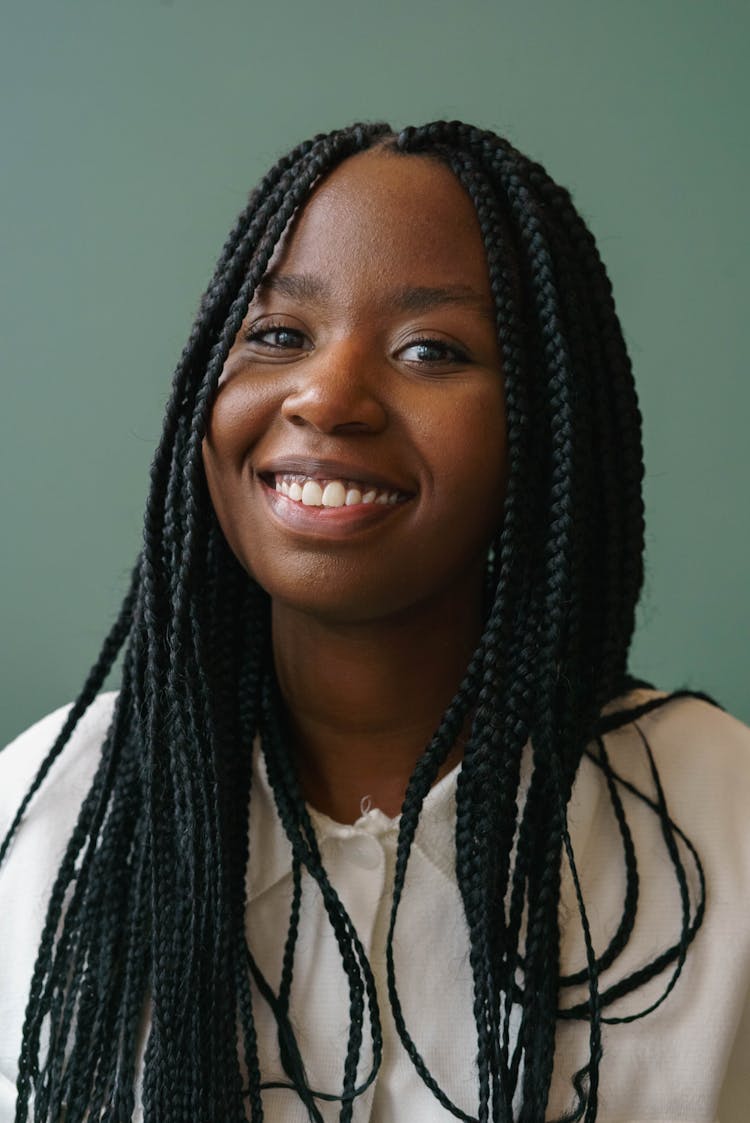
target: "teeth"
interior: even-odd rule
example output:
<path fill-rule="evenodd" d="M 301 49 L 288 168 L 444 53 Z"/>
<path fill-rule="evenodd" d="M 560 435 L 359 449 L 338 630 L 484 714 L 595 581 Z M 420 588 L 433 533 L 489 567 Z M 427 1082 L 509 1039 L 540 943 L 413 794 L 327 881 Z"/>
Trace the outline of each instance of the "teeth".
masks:
<path fill-rule="evenodd" d="M 313 480 L 307 480 L 302 488 L 301 499 L 303 505 L 312 506 L 321 506 L 323 493 L 322 489 L 317 481 Z"/>
<path fill-rule="evenodd" d="M 339 481 L 332 481 L 327 483 L 322 493 L 322 505 L 328 507 L 339 507 L 344 506 L 346 499 L 346 490 L 343 484 Z"/>
<path fill-rule="evenodd" d="M 292 500 L 307 506 L 336 508 L 364 504 L 394 505 L 399 502 L 400 492 L 370 488 L 363 492 L 360 487 L 354 484 L 347 485 L 343 480 L 320 481 L 309 478 L 293 478 L 277 476 L 275 482 L 275 490 Z"/>

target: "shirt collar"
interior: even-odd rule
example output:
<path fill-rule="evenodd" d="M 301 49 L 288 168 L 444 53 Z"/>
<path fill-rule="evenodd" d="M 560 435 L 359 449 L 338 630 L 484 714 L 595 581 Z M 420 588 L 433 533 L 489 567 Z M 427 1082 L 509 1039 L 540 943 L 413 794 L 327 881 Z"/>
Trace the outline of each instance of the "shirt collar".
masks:
<path fill-rule="evenodd" d="M 279 883 L 292 870 L 292 850 L 278 814 L 259 738 L 256 738 L 253 748 L 253 761 L 250 818 L 250 856 L 247 889 L 247 901 L 253 901 Z M 414 844 L 443 874 L 451 879 L 455 877 L 455 845 L 454 834 L 456 785 L 461 766 L 460 762 L 432 787 L 425 798 Z M 308 806 L 319 845 L 323 846 L 330 838 L 342 840 L 366 833 L 382 839 L 397 837 L 401 817 L 390 818 L 377 808 L 370 808 L 353 824 L 343 824 Z"/>
<path fill-rule="evenodd" d="M 252 788 L 250 822 L 250 859 L 248 866 L 247 899 L 251 902 L 279 883 L 292 870 L 292 850 L 278 815 L 259 738 L 256 738 L 253 748 Z M 460 763 L 432 787 L 425 799 L 414 844 L 448 879 L 455 880 L 455 831 L 456 787 Z M 596 810 L 605 793 L 598 770 L 584 755 L 576 777 L 568 809 L 568 824 L 577 864 L 584 859 Z M 352 825 L 338 823 L 319 811 L 308 808 L 320 846 L 332 838 L 345 839 L 365 832 L 381 838 L 398 835 L 400 817 L 390 818 L 378 809 L 371 809 Z M 625 698 L 614 700 L 603 712 L 634 705 L 655 695 L 654 691 L 636 690 Z M 522 806 L 530 776 L 532 754 L 527 744 L 523 757 L 519 798 Z M 574 888 L 567 860 L 563 859 L 562 872 L 561 901 L 574 901 Z M 623 737 L 632 727 L 627 726 L 615 732 Z"/>

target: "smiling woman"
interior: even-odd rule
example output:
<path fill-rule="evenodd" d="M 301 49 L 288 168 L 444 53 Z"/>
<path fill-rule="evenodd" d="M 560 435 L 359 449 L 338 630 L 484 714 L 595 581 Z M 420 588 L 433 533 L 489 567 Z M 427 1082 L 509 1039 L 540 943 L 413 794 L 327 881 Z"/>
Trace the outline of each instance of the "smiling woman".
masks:
<path fill-rule="evenodd" d="M 348 791 L 335 764 L 318 799 L 322 811 L 352 822 L 364 790 L 390 815 L 398 814 L 411 770 L 455 690 L 482 631 L 485 555 L 501 520 L 506 468 L 503 384 L 493 305 L 479 224 L 469 197 L 446 166 L 423 157 L 409 159 L 380 148 L 352 157 L 325 179 L 283 237 L 226 359 L 203 448 L 209 492 L 225 538 L 240 563 L 271 596 L 276 672 L 308 754 L 315 757 L 319 784 L 353 737 L 360 741 Z M 366 661 L 349 658 L 353 636 L 361 646 L 365 624 L 378 627 Z M 339 683 L 334 710 L 329 709 L 330 683 Z"/>
<path fill-rule="evenodd" d="M 665 694 L 628 675 L 627 658 L 642 577 L 641 426 L 629 362 L 597 247 L 564 190 L 504 140 L 458 122 L 402 130 L 359 125 L 303 143 L 267 174 L 229 237 L 177 371 L 153 471 L 141 554 L 119 619 L 77 701 L 26 732 L 0 756 L 0 946 L 0 1121 L 142 1120 L 157 1123 L 493 1120 L 715 1123 L 741 1123 L 750 1090 L 743 1059 L 750 971 L 750 937 L 743 919 L 750 899 L 750 732 L 701 695 Z M 120 691 L 98 693 L 121 647 L 126 646 Z"/>

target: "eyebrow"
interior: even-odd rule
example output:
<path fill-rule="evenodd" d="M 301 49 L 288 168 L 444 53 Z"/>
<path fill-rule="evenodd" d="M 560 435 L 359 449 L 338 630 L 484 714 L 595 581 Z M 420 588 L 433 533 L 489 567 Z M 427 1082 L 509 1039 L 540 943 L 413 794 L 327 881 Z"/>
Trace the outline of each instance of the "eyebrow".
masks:
<path fill-rule="evenodd" d="M 449 284 L 444 286 L 400 286 L 391 291 L 384 302 L 390 307 L 399 312 L 424 312 L 440 306 L 455 304 L 473 306 L 494 322 L 495 314 L 484 295 L 467 284 Z M 259 293 L 263 295 L 274 292 L 300 302 L 323 304 L 330 298 L 331 289 L 326 280 L 313 274 L 272 274 L 265 275 L 258 287 Z"/>

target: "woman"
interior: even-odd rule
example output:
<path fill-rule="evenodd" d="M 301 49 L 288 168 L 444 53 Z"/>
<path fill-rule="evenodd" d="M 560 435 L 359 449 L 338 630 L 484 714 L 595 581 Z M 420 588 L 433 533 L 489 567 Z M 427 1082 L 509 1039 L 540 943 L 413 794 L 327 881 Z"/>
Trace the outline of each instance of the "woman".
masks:
<path fill-rule="evenodd" d="M 703 699 L 661 694 L 627 676 L 627 655 L 642 576 L 641 446 L 633 380 L 603 265 L 567 193 L 502 139 L 456 122 L 392 133 L 386 126 L 356 126 L 300 145 L 267 174 L 229 237 L 178 368 L 153 469 L 143 546 L 122 611 L 78 700 L 20 737 L 0 758 L 6 840 L 0 856 L 0 909 L 6 920 L 0 1063 L 5 1119 L 84 1120 L 499 1120 L 714 1121 L 723 1086 L 723 1123 L 740 1120 L 743 1092 L 737 1028 L 747 990 L 750 942 L 742 914 L 750 889 L 750 852 L 742 806 L 750 795 L 749 730 Z M 123 684 L 117 696 L 97 694 L 123 644 Z"/>

